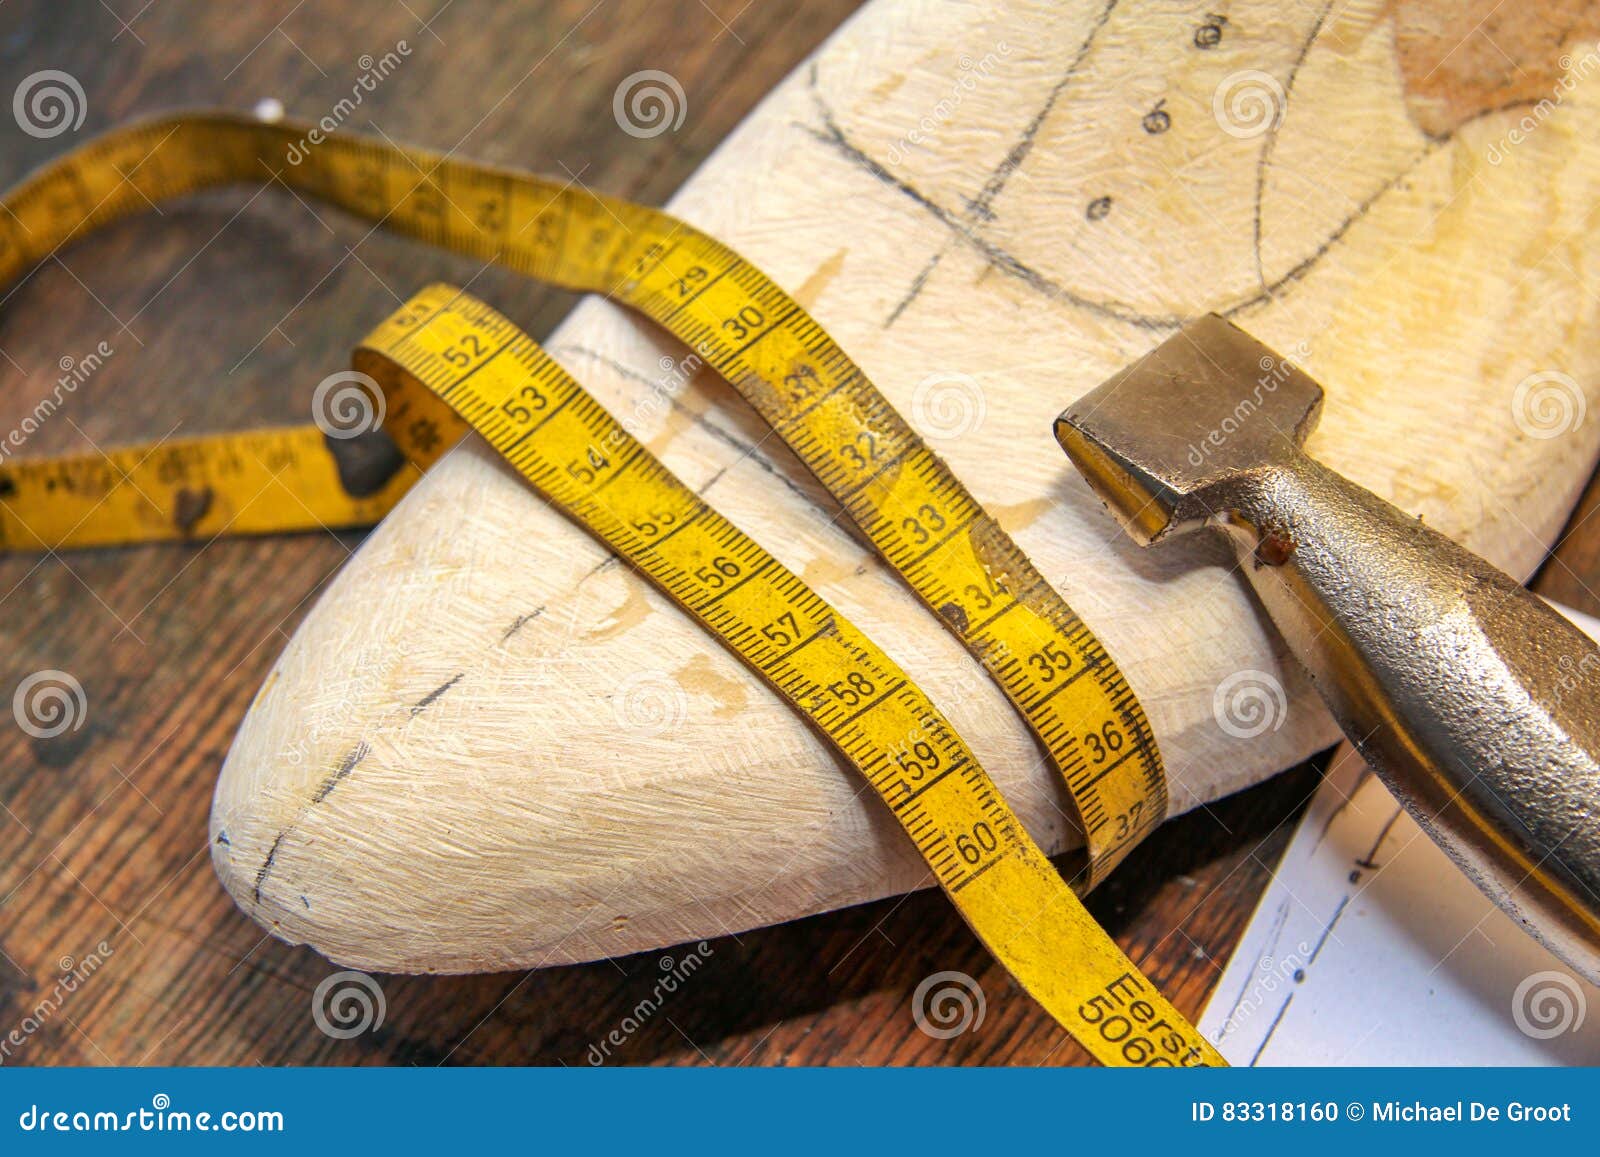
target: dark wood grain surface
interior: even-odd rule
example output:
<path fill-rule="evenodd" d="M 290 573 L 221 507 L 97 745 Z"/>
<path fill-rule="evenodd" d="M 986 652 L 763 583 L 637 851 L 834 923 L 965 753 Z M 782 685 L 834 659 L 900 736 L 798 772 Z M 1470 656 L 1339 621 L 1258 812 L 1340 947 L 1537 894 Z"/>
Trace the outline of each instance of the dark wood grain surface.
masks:
<path fill-rule="evenodd" d="M 606 1063 L 823 1064 L 1077 1064 L 1087 1057 L 996 967 L 939 894 L 923 893 L 711 942 L 694 976 L 656 1014 L 635 1015 L 676 950 L 576 967 L 462 978 L 382 977 L 383 1025 L 347 1040 L 324 1034 L 312 1018 L 313 990 L 335 970 L 311 951 L 277 943 L 235 909 L 212 876 L 205 839 L 211 787 L 234 730 L 283 642 L 361 536 L 328 535 L 0 559 L 0 692 L 45 668 L 74 672 L 88 698 L 86 725 L 49 740 L 0 726 L 0 1059 L 5 1064 L 591 1064 L 600 1044 Z M 320 117 L 351 91 L 366 55 L 380 57 L 405 40 L 410 52 L 348 124 L 487 161 L 579 174 L 593 188 L 660 203 L 776 81 L 850 12 L 853 0 L 689 0 L 475 3 L 471 0 L 227 5 L 129 0 L 10 0 L 0 7 L 0 97 L 38 69 L 62 69 L 83 85 L 87 113 L 80 137 L 135 115 L 196 103 L 243 108 L 276 97 L 296 116 Z M 63 364 L 107 342 L 116 352 L 26 444 L 27 455 L 304 418 L 314 383 L 345 361 L 351 338 L 394 306 L 393 290 L 475 274 L 476 265 L 376 233 L 269 188 L 208 194 L 105 232 L 45 263 L 0 309 L 0 427 L 11 429 L 53 385 Z M 1186 1013 L 1203 1006 L 1318 776 L 1309 766 L 1163 827 L 1090 901 L 1094 913 Z M 618 131 L 610 104 L 619 81 L 641 68 L 667 69 L 684 85 L 690 112 L 680 132 L 642 141 Z M 1592 488 L 1541 582 L 1553 594 L 1594 613 L 1600 565 L 1600 491 Z M 919 1031 L 910 1012 L 916 984 L 942 969 L 969 973 L 986 994 L 979 1029 L 944 1041 Z M 494 269 L 475 288 L 542 336 L 571 300 Z M 75 138 L 34 139 L 0 118 L 0 179 L 8 184 Z"/>

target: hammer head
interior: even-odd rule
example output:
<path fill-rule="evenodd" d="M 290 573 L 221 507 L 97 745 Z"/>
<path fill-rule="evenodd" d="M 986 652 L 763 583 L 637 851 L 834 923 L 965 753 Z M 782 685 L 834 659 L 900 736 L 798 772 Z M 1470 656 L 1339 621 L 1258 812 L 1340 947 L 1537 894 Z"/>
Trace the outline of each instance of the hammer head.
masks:
<path fill-rule="evenodd" d="M 1080 399 L 1055 421 L 1056 438 L 1096 493 L 1135 539 L 1145 546 L 1172 533 L 1189 531 L 1226 512 L 1225 494 L 1252 473 L 1271 469 L 1293 457 L 1315 424 L 1322 404 L 1322 388 L 1293 364 L 1214 313 L 1190 323 L 1156 349 Z"/>

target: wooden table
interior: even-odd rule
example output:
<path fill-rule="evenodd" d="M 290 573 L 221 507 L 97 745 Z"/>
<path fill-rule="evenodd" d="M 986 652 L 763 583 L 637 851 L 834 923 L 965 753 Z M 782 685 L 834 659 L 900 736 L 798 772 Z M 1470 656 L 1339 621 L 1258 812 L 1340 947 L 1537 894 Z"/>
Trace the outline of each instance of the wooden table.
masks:
<path fill-rule="evenodd" d="M 927 892 L 711 942 L 700 969 L 656 1014 L 636 1016 L 669 958 L 682 950 L 538 972 L 450 978 L 380 977 L 386 1010 L 381 1028 L 341 1041 L 317 1029 L 311 994 L 334 969 L 314 952 L 277 943 L 235 909 L 212 876 L 206 846 L 210 788 L 234 730 L 284 640 L 361 536 L 324 535 L 1 559 L 0 690 L 43 668 L 74 672 L 88 696 L 87 724 L 52 740 L 0 726 L 0 1061 L 29 1064 L 586 1064 L 613 1030 L 606 1063 L 819 1064 L 1078 1064 L 1088 1059 L 989 959 L 941 895 Z M 652 203 L 665 199 L 772 84 L 851 11 L 854 0 L 671 0 L 489 4 L 471 0 L 216 6 L 195 2 L 11 0 L 0 15 L 0 95 L 40 68 L 68 71 L 86 92 L 84 135 L 132 116 L 196 103 L 246 108 L 269 96 L 312 119 L 332 110 L 374 58 L 407 44 L 401 67 L 364 97 L 349 125 L 495 162 L 578 174 L 590 186 Z M 107 231 L 45 263 L 0 312 L 0 428 L 10 429 L 103 339 L 116 351 L 26 443 L 27 455 L 304 418 L 312 387 L 399 295 L 431 279 L 460 281 L 475 265 L 310 209 L 273 188 L 213 193 Z M 1183 1010 L 1199 1012 L 1319 776 L 1308 766 L 1165 826 L 1090 901 L 1095 914 Z M 671 70 L 687 92 L 689 117 L 679 133 L 639 141 L 618 131 L 609 107 L 620 79 L 646 67 Z M 1592 487 L 1538 588 L 1587 611 L 1600 613 L 1598 488 Z M 982 985 L 987 1011 L 979 1029 L 942 1041 L 917 1029 L 909 1005 L 918 982 L 941 969 L 966 972 Z M 569 306 L 569 299 L 493 269 L 474 288 L 544 334 Z M 75 139 L 34 140 L 4 123 L 0 176 L 7 184 Z M 93 974 L 66 993 L 56 985 L 92 962 Z"/>

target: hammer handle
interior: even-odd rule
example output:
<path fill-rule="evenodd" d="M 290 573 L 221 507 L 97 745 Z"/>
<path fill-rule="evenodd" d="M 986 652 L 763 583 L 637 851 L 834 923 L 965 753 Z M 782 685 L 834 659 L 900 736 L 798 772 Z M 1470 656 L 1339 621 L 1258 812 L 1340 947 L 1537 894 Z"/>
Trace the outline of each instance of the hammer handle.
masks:
<path fill-rule="evenodd" d="M 1443 535 L 1298 452 L 1240 482 L 1222 519 L 1251 583 L 1346 733 L 1402 804 L 1488 896 L 1591 982 L 1600 982 L 1600 683 L 1600 647 L 1507 575 Z"/>

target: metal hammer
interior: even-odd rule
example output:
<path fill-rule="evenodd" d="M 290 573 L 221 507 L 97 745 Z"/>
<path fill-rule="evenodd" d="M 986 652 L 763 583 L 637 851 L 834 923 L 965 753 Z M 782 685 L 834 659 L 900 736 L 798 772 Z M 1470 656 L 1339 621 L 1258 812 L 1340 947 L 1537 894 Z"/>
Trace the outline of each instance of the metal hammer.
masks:
<path fill-rule="evenodd" d="M 1219 316 L 1198 319 L 1072 406 L 1056 420 L 1056 439 L 1127 532 L 1143 545 L 1203 527 L 1218 527 L 1231 540 L 1252 587 L 1351 741 L 1416 820 L 1491 900 L 1590 982 L 1600 983 L 1600 682 L 1600 651 L 1583 633 L 1511 578 L 1436 531 L 1310 458 L 1301 448 L 1320 414 L 1324 392 L 1312 378 Z"/>

